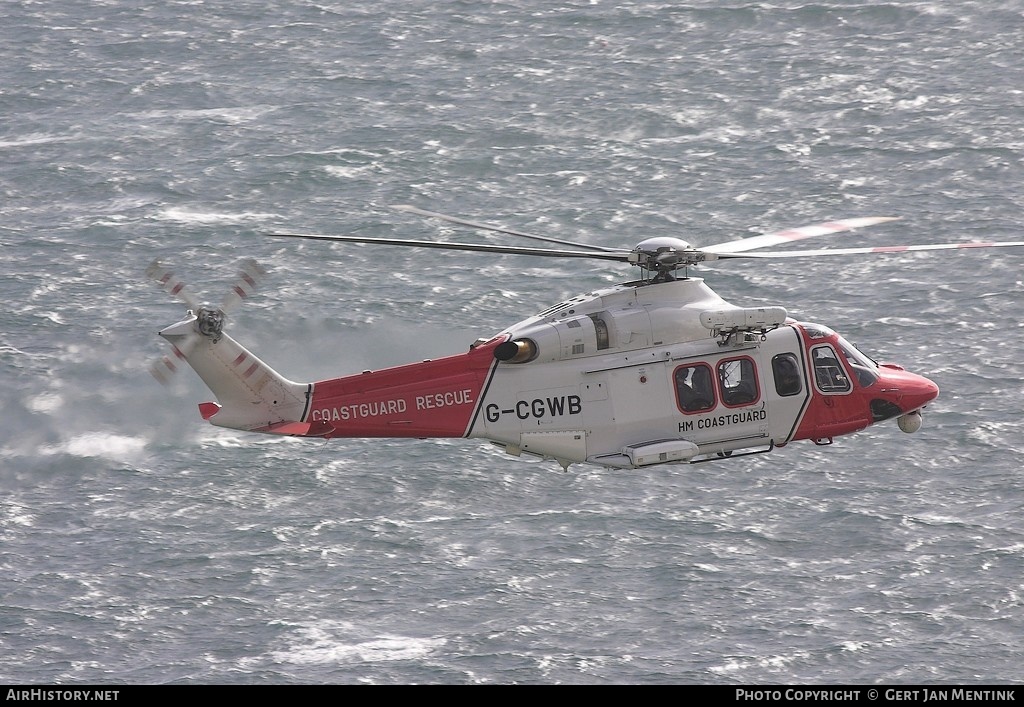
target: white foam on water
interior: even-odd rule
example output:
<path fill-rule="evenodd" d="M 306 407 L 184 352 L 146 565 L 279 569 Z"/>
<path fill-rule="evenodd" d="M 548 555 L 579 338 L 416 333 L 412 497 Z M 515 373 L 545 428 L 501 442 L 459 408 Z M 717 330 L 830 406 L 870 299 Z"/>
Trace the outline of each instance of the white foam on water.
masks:
<path fill-rule="evenodd" d="M 169 208 L 163 210 L 156 215 L 156 220 L 174 221 L 191 224 L 212 225 L 240 224 L 278 219 L 280 215 L 272 213 L 249 212 L 235 213 L 201 212 L 182 208 Z"/>
<path fill-rule="evenodd" d="M 46 450 L 49 453 L 64 453 L 85 458 L 104 458 L 112 461 L 123 462 L 135 460 L 144 452 L 147 442 L 146 438 L 103 432 L 91 432 L 76 436 L 60 446 Z"/>
<path fill-rule="evenodd" d="M 288 649 L 271 653 L 274 659 L 284 662 L 304 664 L 339 663 L 371 663 L 397 661 L 420 660 L 446 645 L 447 640 L 443 638 L 415 637 L 396 635 L 383 635 L 370 638 L 361 638 L 353 634 L 359 633 L 352 625 L 328 622 L 323 624 L 313 624 L 300 627 L 295 631 Z"/>

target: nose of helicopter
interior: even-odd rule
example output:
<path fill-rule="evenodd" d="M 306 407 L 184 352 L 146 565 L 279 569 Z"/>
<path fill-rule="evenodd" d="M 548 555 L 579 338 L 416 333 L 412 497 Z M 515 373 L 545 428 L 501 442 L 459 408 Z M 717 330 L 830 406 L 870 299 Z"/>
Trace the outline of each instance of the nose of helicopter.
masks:
<path fill-rule="evenodd" d="M 938 385 L 926 377 L 911 373 L 898 366 L 890 364 L 883 364 L 880 370 L 882 374 L 880 384 L 880 392 L 884 394 L 887 401 L 895 405 L 903 415 L 919 410 L 938 396 L 939 390 Z"/>

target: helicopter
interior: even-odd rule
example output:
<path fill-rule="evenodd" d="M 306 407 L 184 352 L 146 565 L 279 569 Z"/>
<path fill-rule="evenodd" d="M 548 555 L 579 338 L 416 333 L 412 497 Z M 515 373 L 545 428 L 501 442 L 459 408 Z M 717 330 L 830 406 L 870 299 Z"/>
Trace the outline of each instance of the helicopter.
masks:
<path fill-rule="evenodd" d="M 448 223 L 556 245 L 545 247 L 291 233 L 266 234 L 276 238 L 613 261 L 640 268 L 640 278 L 577 295 L 471 344 L 466 351 L 440 358 L 312 382 L 294 382 L 284 377 L 223 331 L 228 313 L 251 295 L 266 272 L 253 260 L 244 261 L 234 286 L 219 307 L 202 305 L 175 274 L 155 260 L 146 273 L 187 304 L 186 318 L 158 332 L 173 346 L 173 354 L 151 368 L 153 375 L 165 383 L 182 359 L 192 367 L 217 399 L 199 404 L 201 417 L 214 425 L 243 431 L 313 438 L 474 438 L 490 441 L 510 455 L 554 459 L 565 471 L 576 462 L 614 469 L 636 469 L 662 464 L 696 463 L 769 452 L 804 439 L 820 446 L 892 418 L 908 434 L 921 429 L 923 408 L 939 395 L 937 384 L 894 363 L 877 363 L 828 326 L 793 320 L 783 306 L 742 307 L 729 303 L 687 270 L 692 266 L 737 258 L 769 259 L 1024 246 L 1024 241 L 791 250 L 755 254 L 750 251 L 893 221 L 893 217 L 851 218 L 747 237 L 701 248 L 672 235 L 649 237 L 630 249 L 577 243 L 403 205 L 394 209 Z"/>

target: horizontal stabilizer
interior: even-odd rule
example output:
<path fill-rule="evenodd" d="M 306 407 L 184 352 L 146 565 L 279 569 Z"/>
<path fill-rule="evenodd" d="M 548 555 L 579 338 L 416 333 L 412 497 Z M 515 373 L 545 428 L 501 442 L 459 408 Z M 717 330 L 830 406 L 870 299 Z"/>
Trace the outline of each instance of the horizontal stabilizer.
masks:
<path fill-rule="evenodd" d="M 200 414 L 204 420 L 208 420 L 220 410 L 221 406 L 214 402 L 205 402 L 199 404 Z"/>

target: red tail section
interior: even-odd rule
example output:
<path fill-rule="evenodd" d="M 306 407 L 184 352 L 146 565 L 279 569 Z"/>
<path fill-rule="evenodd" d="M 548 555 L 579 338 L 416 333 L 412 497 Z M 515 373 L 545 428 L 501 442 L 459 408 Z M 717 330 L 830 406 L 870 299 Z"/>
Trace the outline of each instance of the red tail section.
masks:
<path fill-rule="evenodd" d="M 505 339 L 500 336 L 463 354 L 318 382 L 313 385 L 312 398 L 305 421 L 314 429 L 317 436 L 332 437 L 463 437 L 469 434 L 472 423 L 497 363 L 492 350 Z"/>

